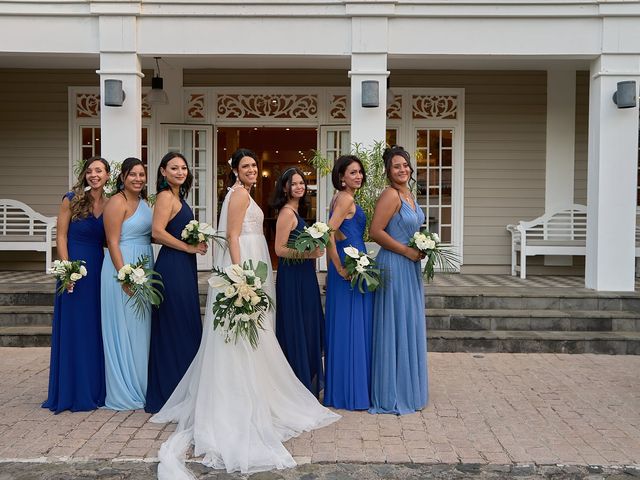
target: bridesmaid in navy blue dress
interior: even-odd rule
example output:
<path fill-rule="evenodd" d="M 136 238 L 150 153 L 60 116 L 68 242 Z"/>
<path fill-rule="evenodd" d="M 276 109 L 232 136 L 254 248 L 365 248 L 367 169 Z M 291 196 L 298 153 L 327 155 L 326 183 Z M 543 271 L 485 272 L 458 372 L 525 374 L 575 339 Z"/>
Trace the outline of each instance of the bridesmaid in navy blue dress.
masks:
<path fill-rule="evenodd" d="M 275 240 L 275 251 L 279 258 L 276 282 L 276 336 L 284 354 L 297 377 L 317 398 L 324 383 L 322 356 L 324 328 L 324 318 L 316 272 L 315 259 L 323 255 L 325 250 L 316 249 L 312 252 L 305 252 L 303 261 L 287 261 L 288 258 L 301 258 L 299 254 L 286 247 L 305 227 L 304 217 L 307 208 L 306 199 L 306 183 L 303 173 L 297 168 L 292 167 L 284 171 L 276 183 L 271 204 L 278 212 Z"/>
<path fill-rule="evenodd" d="M 145 411 L 156 414 L 164 405 L 183 376 L 198 351 L 202 334 L 202 327 L 198 289 L 196 253 L 206 254 L 208 244 L 189 245 L 181 239 L 181 233 L 188 222 L 195 218 L 185 199 L 194 181 L 186 160 L 180 153 L 169 152 L 163 158 L 158 169 L 156 202 L 153 215 L 152 235 L 155 242 L 163 245 L 156 260 L 155 269 L 162 277 L 164 285 L 164 300 L 157 309 L 153 309 L 147 391 Z"/>
<path fill-rule="evenodd" d="M 103 158 L 93 157 L 86 161 L 73 190 L 65 195 L 60 208 L 57 223 L 57 252 L 61 260 L 84 260 L 88 274 L 73 286 L 72 292 L 66 291 L 55 297 L 54 315 L 52 329 L 48 398 L 41 406 L 57 413 L 67 410 L 74 411 L 89 411 L 105 405 L 105 373 L 101 326 L 100 293 L 100 275 L 104 254 L 103 248 L 105 240 L 102 216 L 105 202 L 104 186 L 109 177 L 110 166 Z"/>
<path fill-rule="evenodd" d="M 355 203 L 354 196 L 355 192 L 366 180 L 363 165 L 357 157 L 349 155 L 336 159 L 332 174 L 332 182 L 337 192 L 332 200 L 329 224 L 333 231 L 333 238 L 327 250 L 329 260 L 327 282 L 326 313 L 326 378 L 324 397 L 324 405 L 349 410 L 364 410 L 370 407 L 370 374 L 372 331 L 373 297 L 371 292 L 361 293 L 358 288 L 352 288 L 344 264 L 344 247 L 352 246 L 361 251 L 366 251 L 363 237 L 366 224 L 366 217 L 361 207 Z"/>

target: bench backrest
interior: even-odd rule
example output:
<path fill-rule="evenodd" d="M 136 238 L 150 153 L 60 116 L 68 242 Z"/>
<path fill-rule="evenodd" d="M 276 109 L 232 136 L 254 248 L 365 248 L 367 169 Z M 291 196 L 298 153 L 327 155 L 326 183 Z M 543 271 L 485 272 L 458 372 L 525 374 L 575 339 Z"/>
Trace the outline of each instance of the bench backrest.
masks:
<path fill-rule="evenodd" d="M 540 217 L 530 221 L 522 221 L 518 223 L 518 228 L 523 234 L 526 230 L 526 239 L 539 240 L 562 241 L 564 240 L 577 241 L 586 241 L 587 219 L 587 211 L 586 206 L 575 204 L 568 208 L 553 212 L 547 213 Z"/>
<path fill-rule="evenodd" d="M 20 236 L 24 235 L 35 236 L 46 235 L 48 229 L 50 231 L 55 224 L 55 217 L 47 217 L 35 211 L 27 205 L 16 200 L 10 199 L 0 199 L 0 235 L 13 235 Z"/>

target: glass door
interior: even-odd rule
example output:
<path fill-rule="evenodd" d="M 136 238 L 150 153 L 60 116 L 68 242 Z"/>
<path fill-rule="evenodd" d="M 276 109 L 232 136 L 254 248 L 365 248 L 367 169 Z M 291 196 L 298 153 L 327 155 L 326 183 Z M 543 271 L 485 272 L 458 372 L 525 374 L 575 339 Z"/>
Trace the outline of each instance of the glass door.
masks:
<path fill-rule="evenodd" d="M 186 200 L 192 209 L 196 220 L 214 225 L 213 190 L 212 186 L 216 184 L 216 173 L 212 167 L 213 137 L 213 126 L 192 125 L 162 124 L 163 152 L 178 152 L 185 156 L 189 163 L 189 167 L 194 177 L 193 185 Z M 198 270 L 212 269 L 212 249 L 210 245 L 208 255 L 197 255 Z"/>

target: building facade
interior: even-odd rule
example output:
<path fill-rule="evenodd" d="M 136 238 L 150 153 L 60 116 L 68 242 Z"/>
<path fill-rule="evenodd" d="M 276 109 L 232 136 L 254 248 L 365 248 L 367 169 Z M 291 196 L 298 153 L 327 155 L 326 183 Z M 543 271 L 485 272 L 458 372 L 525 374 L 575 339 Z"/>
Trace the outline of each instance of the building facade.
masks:
<path fill-rule="evenodd" d="M 621 109 L 611 99 L 620 81 L 640 81 L 640 1 L 544 1 L 503 0 L 463 2 L 351 0 L 222 2 L 208 1 L 0 1 L 0 197 L 20 199 L 42 213 L 54 215 L 79 160 L 98 153 L 113 162 L 135 155 L 147 162 L 151 187 L 159 160 L 167 150 L 180 150 L 189 157 L 197 181 L 190 199 L 200 219 L 215 222 L 231 151 L 241 145 L 258 151 L 262 176 L 254 194 L 264 208 L 276 174 L 291 165 L 301 166 L 312 189 L 312 218 L 326 219 L 331 183 L 309 165 L 314 149 L 331 158 L 348 151 L 354 142 L 367 147 L 378 141 L 401 144 L 413 155 L 418 199 L 432 229 L 461 251 L 461 273 L 507 273 L 510 268 L 510 237 L 504 226 L 574 203 L 588 205 L 587 258 L 535 258 L 529 273 L 585 273 L 585 286 L 599 290 L 634 290 L 636 212 L 640 196 L 638 184 L 638 106 Z M 120 80 L 125 96 L 121 106 L 105 106 L 105 80 Z M 158 104 L 148 101 L 153 76 L 161 76 L 168 103 Z M 0 253 L 3 267 L 28 264 L 35 256 Z M 363 103 L 363 83 L 378 87 L 377 107 Z M 274 216 L 265 207 L 268 235 Z"/>

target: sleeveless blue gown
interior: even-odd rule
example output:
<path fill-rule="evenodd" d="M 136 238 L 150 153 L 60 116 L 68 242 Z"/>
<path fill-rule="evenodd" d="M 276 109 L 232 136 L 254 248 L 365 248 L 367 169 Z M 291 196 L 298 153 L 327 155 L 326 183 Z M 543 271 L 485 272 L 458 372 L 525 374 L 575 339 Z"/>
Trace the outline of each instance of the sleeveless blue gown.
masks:
<path fill-rule="evenodd" d="M 315 259 L 309 259 L 296 263 L 280 258 L 276 280 L 276 336 L 284 354 L 298 379 L 317 397 L 323 387 L 324 379 L 322 358 L 324 327 L 324 317 L 315 267 Z M 298 224 L 291 234 L 288 241 L 292 241 L 305 226 L 304 220 L 296 213 Z"/>
<path fill-rule="evenodd" d="M 404 256 L 382 248 L 376 257 L 379 268 L 383 271 L 383 283 L 375 293 L 373 326 L 371 397 L 371 413 L 409 414 L 422 409 L 428 403 L 428 398 L 424 288 L 420 262 L 413 262 Z M 425 216 L 420 206 L 415 210 L 401 198 L 401 208 L 390 220 L 385 230 L 391 237 L 403 244 L 407 244 L 410 237 L 424 224 Z"/>
<path fill-rule="evenodd" d="M 162 276 L 164 300 L 158 308 L 154 308 L 152 312 L 150 356 L 149 361 L 147 394 L 145 411 L 156 414 L 164 405 L 187 370 L 198 350 L 202 335 L 202 326 L 198 288 L 196 255 L 177 250 L 167 246 L 161 246 L 155 265 L 155 270 Z M 181 233 L 187 223 L 195 218 L 186 201 L 182 198 L 182 208 L 167 224 L 166 231 L 180 241 Z"/>
<path fill-rule="evenodd" d="M 70 222 L 68 233 L 68 254 L 70 260 L 84 260 L 88 275 L 76 283 L 73 293 L 65 292 L 55 297 L 54 314 L 52 328 L 48 398 L 41 406 L 57 413 L 67 410 L 75 412 L 92 410 L 104 405 L 105 392 L 104 361 L 101 330 L 100 293 L 100 270 L 103 262 L 105 237 L 102 216 L 97 218 L 91 214 L 86 218 Z M 74 197 L 73 191 L 64 196 L 70 200 Z"/>
<path fill-rule="evenodd" d="M 117 273 L 107 250 L 104 259 L 101 278 L 101 294 L 102 330 L 105 358 L 106 392 L 105 407 L 115 410 L 130 410 L 144 408 L 147 384 L 151 315 L 151 308 L 142 318 L 137 315 L 129 298 L 124 292 L 116 278 Z M 149 256 L 149 267 L 153 268 L 153 252 L 150 242 L 151 236 L 152 212 L 146 201 L 140 200 L 138 207 L 132 216 L 123 221 L 120 242 L 120 246 L 124 263 L 135 263 L 141 255 Z"/>
<path fill-rule="evenodd" d="M 369 400 L 373 296 L 370 292 L 362 293 L 339 275 L 332 262 L 329 262 L 327 282 L 326 309 L 326 329 L 325 382 L 324 405 L 349 410 L 367 410 L 371 405 Z M 356 204 L 356 212 L 352 218 L 344 220 L 339 230 L 347 237 L 335 243 L 340 259 L 344 262 L 344 247 L 352 246 L 361 251 L 366 251 L 363 238 L 366 222 L 365 214 L 360 206 Z"/>

